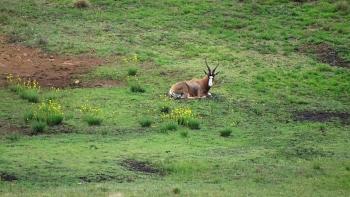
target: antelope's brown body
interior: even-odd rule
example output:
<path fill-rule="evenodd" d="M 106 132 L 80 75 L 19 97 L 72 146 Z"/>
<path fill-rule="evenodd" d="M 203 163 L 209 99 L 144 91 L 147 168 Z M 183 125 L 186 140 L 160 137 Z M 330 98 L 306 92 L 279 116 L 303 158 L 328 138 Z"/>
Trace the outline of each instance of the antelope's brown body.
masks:
<path fill-rule="evenodd" d="M 175 84 L 171 87 L 169 91 L 169 95 L 174 98 L 182 99 L 187 98 L 202 98 L 208 96 L 208 95 L 210 88 L 208 85 L 209 78 L 206 75 L 204 78 L 200 79 L 191 79 L 193 80 L 179 82 Z"/>
<path fill-rule="evenodd" d="M 211 95 L 209 92 L 210 89 L 213 84 L 214 78 L 219 72 L 215 72 L 219 64 L 218 64 L 212 71 L 208 65 L 207 61 L 205 58 L 205 63 L 207 67 L 208 71 L 203 70 L 205 71 L 203 72 L 207 75 L 201 79 L 191 79 L 193 80 L 179 82 L 175 84 L 170 88 L 169 92 L 169 96 L 178 99 L 187 99 L 200 98 L 204 98 Z"/>

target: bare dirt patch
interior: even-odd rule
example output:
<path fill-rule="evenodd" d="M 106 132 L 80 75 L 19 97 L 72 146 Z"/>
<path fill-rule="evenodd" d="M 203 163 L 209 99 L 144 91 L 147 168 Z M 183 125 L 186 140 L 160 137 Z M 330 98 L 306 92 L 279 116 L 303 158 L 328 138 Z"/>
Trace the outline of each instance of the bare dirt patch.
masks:
<path fill-rule="evenodd" d="M 140 172 L 150 174 L 154 174 L 165 175 L 164 171 L 161 170 L 153 166 L 149 162 L 143 161 L 139 161 L 132 159 L 126 159 L 121 162 L 121 165 L 131 171 Z"/>
<path fill-rule="evenodd" d="M 8 121 L 2 120 L 0 120 L 0 135 L 7 134 L 24 133 L 29 133 L 29 129 L 25 126 L 21 126 L 13 124 Z"/>
<path fill-rule="evenodd" d="M 79 177 L 80 180 L 86 182 L 101 182 L 112 181 L 120 183 L 127 182 L 133 182 L 134 180 L 134 178 L 129 176 L 121 175 L 114 175 L 103 173 L 98 173 L 93 175 L 83 176 Z"/>
<path fill-rule="evenodd" d="M 13 174 L 6 172 L 0 172 L 0 181 L 5 181 L 10 182 L 18 180 L 18 178 Z"/>
<path fill-rule="evenodd" d="M 73 87 L 78 87 L 91 88 L 98 87 L 109 88 L 117 86 L 122 86 L 125 84 L 121 81 L 117 80 L 102 80 L 84 81 L 76 80 L 70 85 Z"/>
<path fill-rule="evenodd" d="M 295 118 L 295 120 L 300 121 L 304 121 L 323 122 L 331 121 L 335 119 L 341 120 L 340 121 L 344 124 L 350 124 L 350 113 L 348 112 L 333 112 L 321 111 L 317 112 L 313 111 L 306 111 L 302 112 L 297 112 L 294 114 Z"/>
<path fill-rule="evenodd" d="M 341 57 L 339 55 L 338 51 L 329 45 L 324 43 L 320 44 L 311 45 L 313 44 L 308 45 L 304 45 L 299 48 L 299 51 L 303 53 L 310 53 L 315 54 L 316 58 L 320 61 L 324 63 L 326 63 L 332 66 L 342 67 L 346 68 L 350 68 L 350 62 L 347 61 Z"/>
<path fill-rule="evenodd" d="M 27 47 L 15 44 L 8 43 L 6 38 L 4 36 L 0 36 L 0 86 L 6 85 L 6 76 L 11 73 L 15 76 L 19 76 L 26 79 L 34 79 L 38 81 L 41 86 L 50 87 L 61 87 L 59 88 L 70 86 L 75 78 L 87 72 L 91 69 L 106 62 L 101 59 L 87 55 L 75 56 L 64 56 L 52 54 L 47 54 L 39 49 Z"/>

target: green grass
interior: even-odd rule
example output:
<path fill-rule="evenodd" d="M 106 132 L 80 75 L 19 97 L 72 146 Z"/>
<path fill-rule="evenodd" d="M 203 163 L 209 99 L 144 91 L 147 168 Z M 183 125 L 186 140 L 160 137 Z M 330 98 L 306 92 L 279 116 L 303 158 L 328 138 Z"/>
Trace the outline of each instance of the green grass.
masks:
<path fill-rule="evenodd" d="M 296 121 L 294 113 L 305 111 L 350 112 L 350 69 L 331 66 L 320 62 L 315 54 L 301 53 L 297 50 L 302 46 L 326 43 L 334 48 L 342 59 L 350 61 L 350 34 L 348 5 L 347 1 L 310 1 L 302 3 L 291 1 L 147 1 L 133 1 L 91 0 L 89 8 L 77 9 L 71 0 L 25 0 L 3 0 L 0 5 L 0 33 L 8 35 L 11 43 L 39 47 L 46 52 L 68 55 L 88 53 L 110 61 L 81 77 L 103 80 L 118 80 L 130 86 L 106 88 L 66 88 L 58 91 L 42 88 L 40 92 L 40 100 L 55 99 L 62 107 L 61 124 L 45 128 L 47 132 L 40 135 L 27 135 L 35 116 L 30 110 L 39 108 L 40 103 L 31 103 L 20 98 L 15 92 L 22 92 L 16 87 L 0 89 L 0 173 L 14 174 L 19 180 L 12 182 L 0 180 L 0 196 L 136 196 L 349 196 L 350 154 L 348 150 L 349 124 L 337 118 L 324 122 Z M 219 73 L 211 90 L 213 98 L 187 101 L 169 99 L 166 95 L 171 85 L 179 81 L 203 77 L 204 61 L 205 56 L 213 66 L 219 61 Z M 176 126 L 177 130 L 165 134 L 159 131 L 173 129 L 163 117 L 178 108 L 191 108 L 201 130 L 190 130 L 185 123 Z M 84 121 L 80 110 L 81 106 L 88 103 L 101 109 L 99 116 L 104 122 L 97 127 L 92 127 Z M 147 162 L 165 174 L 154 174 L 131 170 L 121 164 L 128 159 Z M 222 138 L 219 133 L 226 128 L 234 128 L 234 137 Z M 139 123 L 145 119 L 152 120 L 151 127 L 144 129 Z M 130 76 L 128 69 L 133 67 L 137 68 L 136 76 Z"/>

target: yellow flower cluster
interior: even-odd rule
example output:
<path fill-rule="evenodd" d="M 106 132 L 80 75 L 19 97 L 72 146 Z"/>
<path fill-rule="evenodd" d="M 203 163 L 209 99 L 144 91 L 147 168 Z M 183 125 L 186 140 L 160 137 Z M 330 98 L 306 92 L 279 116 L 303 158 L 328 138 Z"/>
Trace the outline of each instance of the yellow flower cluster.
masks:
<path fill-rule="evenodd" d="M 84 105 L 80 106 L 80 111 L 83 113 L 88 113 L 97 114 L 101 112 L 101 109 L 100 109 L 96 107 L 94 107 L 88 104 L 82 104 Z"/>
<path fill-rule="evenodd" d="M 139 61 L 137 56 L 135 53 L 134 55 L 127 57 L 123 58 L 122 60 L 126 63 L 137 63 Z"/>
<path fill-rule="evenodd" d="M 6 78 L 9 85 L 14 85 L 21 86 L 28 89 L 40 89 L 39 83 L 35 80 L 25 80 L 21 78 L 18 76 L 14 77 L 12 74 L 8 74 Z"/>
<path fill-rule="evenodd" d="M 54 101 L 50 100 L 46 101 L 48 102 L 44 102 L 40 103 L 39 107 L 38 108 L 40 112 L 51 114 L 55 114 L 62 115 L 64 114 L 62 108 L 60 104 Z"/>
<path fill-rule="evenodd" d="M 176 121 L 180 119 L 186 119 L 194 118 L 195 116 L 193 112 L 190 108 L 185 108 L 179 107 L 181 108 L 176 108 L 171 111 L 171 113 L 162 115 L 162 118 L 167 119 L 176 120 Z"/>

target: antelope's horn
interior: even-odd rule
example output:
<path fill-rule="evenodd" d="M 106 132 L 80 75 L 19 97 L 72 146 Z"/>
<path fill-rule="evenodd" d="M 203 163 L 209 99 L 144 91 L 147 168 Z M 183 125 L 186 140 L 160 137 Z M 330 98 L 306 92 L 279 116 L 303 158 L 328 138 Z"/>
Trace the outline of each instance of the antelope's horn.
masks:
<path fill-rule="evenodd" d="M 205 63 L 207 68 L 209 72 L 210 74 L 211 72 L 210 66 L 209 68 L 207 61 L 207 58 L 205 58 Z"/>
<path fill-rule="evenodd" d="M 215 71 L 218 67 L 219 65 L 219 61 L 217 65 L 213 70 L 213 73 L 215 73 Z"/>

